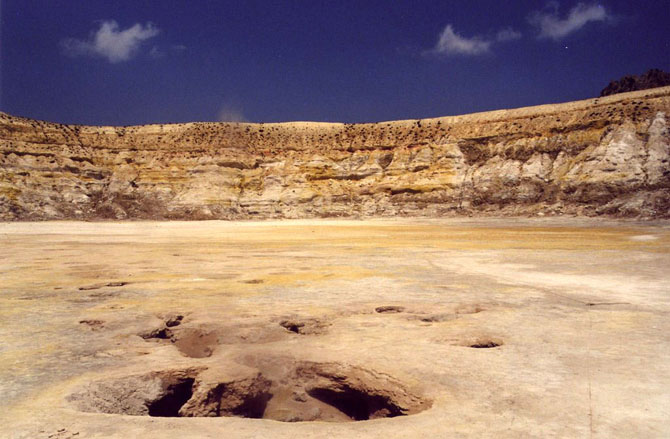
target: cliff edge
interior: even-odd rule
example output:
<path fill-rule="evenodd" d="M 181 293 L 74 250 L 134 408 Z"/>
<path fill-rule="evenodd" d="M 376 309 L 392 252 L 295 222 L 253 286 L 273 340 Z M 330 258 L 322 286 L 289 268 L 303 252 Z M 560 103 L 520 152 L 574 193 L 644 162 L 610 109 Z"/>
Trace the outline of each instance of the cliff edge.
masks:
<path fill-rule="evenodd" d="M 670 218 L 670 137 L 667 118 L 670 114 L 670 86 L 576 102 L 429 119 L 360 124 L 294 122 L 261 124 L 241 123 L 197 123 L 119 127 L 63 125 L 0 114 L 0 220 L 95 219 L 223 219 L 358 216 L 530 215 L 549 214 L 603 215 L 654 218 Z"/>

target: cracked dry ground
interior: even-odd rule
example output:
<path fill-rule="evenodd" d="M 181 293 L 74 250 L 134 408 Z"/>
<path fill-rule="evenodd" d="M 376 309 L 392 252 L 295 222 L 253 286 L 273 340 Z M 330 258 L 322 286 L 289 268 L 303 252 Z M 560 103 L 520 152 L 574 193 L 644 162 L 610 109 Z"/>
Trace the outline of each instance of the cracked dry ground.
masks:
<path fill-rule="evenodd" d="M 0 223 L 0 417 L 2 438 L 327 437 L 669 437 L 670 385 L 670 224 L 571 219 L 311 221 L 254 222 Z"/>

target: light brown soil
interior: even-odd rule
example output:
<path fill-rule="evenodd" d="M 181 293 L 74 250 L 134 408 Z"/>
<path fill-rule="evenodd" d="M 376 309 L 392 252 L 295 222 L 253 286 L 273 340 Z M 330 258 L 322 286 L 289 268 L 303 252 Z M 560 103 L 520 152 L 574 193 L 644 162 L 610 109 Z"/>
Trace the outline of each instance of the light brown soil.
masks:
<path fill-rule="evenodd" d="M 509 437 L 667 437 L 670 378 L 670 295 L 670 224 L 564 219 L 394 220 L 358 221 L 59 223 L 0 223 L 0 356 L 0 418 L 6 438 L 179 437 L 283 438 L 338 437 Z"/>

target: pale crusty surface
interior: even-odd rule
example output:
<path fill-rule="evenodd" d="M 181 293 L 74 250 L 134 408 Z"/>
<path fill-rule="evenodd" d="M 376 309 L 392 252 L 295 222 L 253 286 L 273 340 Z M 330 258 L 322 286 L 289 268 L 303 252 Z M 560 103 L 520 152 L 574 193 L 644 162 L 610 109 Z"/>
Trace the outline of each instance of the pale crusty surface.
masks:
<path fill-rule="evenodd" d="M 670 436 L 667 409 L 670 405 L 670 292 L 670 223 L 567 218 L 497 219 L 306 220 L 254 222 L 0 222 L 0 396 L 1 437 L 15 438 L 292 438 L 465 437 L 662 438 Z M 251 376 L 262 389 L 293 364 L 313 366 L 322 371 L 349 371 L 348 380 L 390 392 L 402 406 L 425 408 L 407 416 L 356 422 L 291 422 L 233 417 L 160 418 L 95 412 L 106 405 L 142 409 L 133 402 L 161 391 L 152 377 L 172 371 L 206 370 L 203 381 L 243 383 Z M 216 335 L 205 356 L 187 356 L 174 342 L 141 338 L 168 322 L 177 335 L 197 330 Z M 286 407 L 271 401 L 267 412 L 278 419 Z M 108 383 L 107 391 L 85 392 L 96 382 Z M 132 399 L 110 400 L 116 392 L 131 391 Z M 197 397 L 182 409 L 197 414 Z"/>
<path fill-rule="evenodd" d="M 415 216 L 432 217 L 463 215 L 552 215 L 569 214 L 658 218 L 670 216 L 670 136 L 667 125 L 670 114 L 670 86 L 582 101 L 441 118 L 358 124 L 298 122 L 261 124 L 241 123 L 195 123 L 118 127 L 61 125 L 0 114 L 0 220 L 89 219 L 216 219 Z"/>

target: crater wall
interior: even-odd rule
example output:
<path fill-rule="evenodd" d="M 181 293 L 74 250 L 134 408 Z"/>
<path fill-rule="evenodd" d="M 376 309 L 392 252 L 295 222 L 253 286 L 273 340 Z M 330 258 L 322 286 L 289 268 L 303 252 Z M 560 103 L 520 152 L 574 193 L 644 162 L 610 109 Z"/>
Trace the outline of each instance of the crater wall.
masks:
<path fill-rule="evenodd" d="M 576 102 L 429 119 L 360 124 L 293 122 L 260 124 L 244 123 L 196 123 L 118 127 L 64 125 L 0 114 L 0 220 L 95 219 L 216 219 L 401 216 L 578 214 L 657 218 L 670 217 L 670 86 Z"/>

